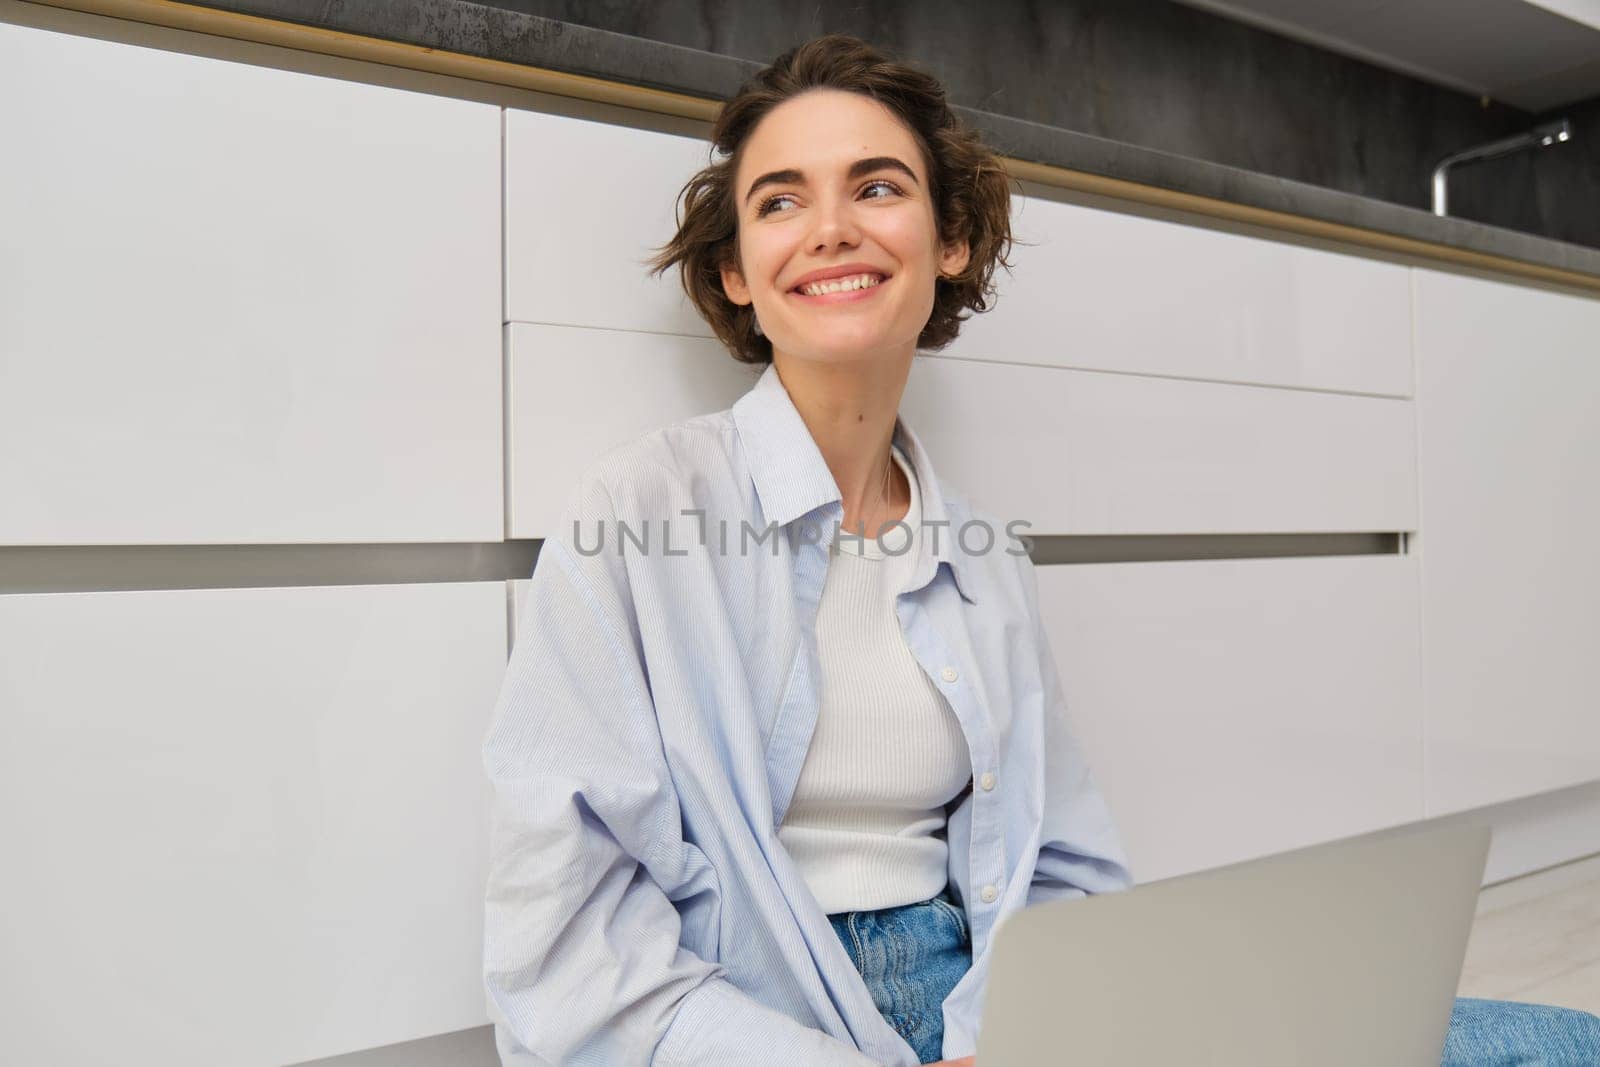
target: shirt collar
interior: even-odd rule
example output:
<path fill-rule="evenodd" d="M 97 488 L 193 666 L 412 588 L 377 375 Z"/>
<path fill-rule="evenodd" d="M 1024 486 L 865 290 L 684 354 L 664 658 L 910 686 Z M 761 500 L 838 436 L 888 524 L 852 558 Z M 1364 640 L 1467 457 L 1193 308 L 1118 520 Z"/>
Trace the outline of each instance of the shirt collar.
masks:
<path fill-rule="evenodd" d="M 777 372 L 776 365 L 769 363 L 755 384 L 731 408 L 765 520 L 783 526 L 830 503 L 842 503 L 842 497 L 831 472 Z M 962 598 L 975 604 L 976 561 L 956 548 L 959 521 L 954 521 L 926 450 L 906 421 L 897 415 L 892 441 L 904 452 L 919 482 L 924 530 L 918 532 L 918 541 L 935 563 L 948 563 Z M 916 587 L 922 584 L 920 563 Z"/>

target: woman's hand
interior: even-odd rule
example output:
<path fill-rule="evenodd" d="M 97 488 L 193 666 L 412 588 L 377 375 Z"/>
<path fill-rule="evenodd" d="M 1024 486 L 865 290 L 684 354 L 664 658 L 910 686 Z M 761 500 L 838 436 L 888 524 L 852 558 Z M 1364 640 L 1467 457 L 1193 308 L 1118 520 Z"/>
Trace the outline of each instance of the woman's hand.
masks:
<path fill-rule="evenodd" d="M 975 1067 L 975 1058 L 971 1056 L 956 1060 L 942 1060 L 928 1067 Z"/>

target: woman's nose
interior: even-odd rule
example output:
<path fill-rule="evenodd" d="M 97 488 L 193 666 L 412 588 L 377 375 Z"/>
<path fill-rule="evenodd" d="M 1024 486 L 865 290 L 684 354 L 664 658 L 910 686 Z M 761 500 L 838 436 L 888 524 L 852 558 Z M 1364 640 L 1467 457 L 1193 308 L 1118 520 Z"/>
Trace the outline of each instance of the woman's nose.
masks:
<path fill-rule="evenodd" d="M 841 245 L 852 246 L 858 243 L 860 238 L 859 227 L 853 213 L 853 205 L 846 201 L 831 200 L 819 203 L 813 214 L 814 230 L 812 237 L 812 247 L 814 252 Z"/>

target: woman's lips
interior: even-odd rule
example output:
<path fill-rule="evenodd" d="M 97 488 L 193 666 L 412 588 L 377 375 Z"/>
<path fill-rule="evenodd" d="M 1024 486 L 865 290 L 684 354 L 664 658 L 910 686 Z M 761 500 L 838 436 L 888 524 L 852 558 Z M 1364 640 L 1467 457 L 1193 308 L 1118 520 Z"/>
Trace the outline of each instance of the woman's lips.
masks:
<path fill-rule="evenodd" d="M 809 295 L 799 290 L 792 290 L 790 294 L 806 302 L 817 304 L 831 304 L 860 301 L 869 298 L 890 281 L 893 276 L 885 276 L 877 285 L 853 290 L 827 293 L 815 296 Z"/>

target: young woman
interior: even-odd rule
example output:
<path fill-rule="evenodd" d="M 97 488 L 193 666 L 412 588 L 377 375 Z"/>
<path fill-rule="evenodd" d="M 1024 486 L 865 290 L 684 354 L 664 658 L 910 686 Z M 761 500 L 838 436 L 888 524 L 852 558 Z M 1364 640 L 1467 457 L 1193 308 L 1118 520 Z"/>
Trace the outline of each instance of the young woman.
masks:
<path fill-rule="evenodd" d="M 1033 567 L 1014 529 L 974 510 L 944 481 L 898 409 L 915 353 L 947 346 L 967 311 L 985 311 L 1010 244 L 1008 183 L 996 157 L 952 115 L 938 82 L 850 37 L 828 35 L 782 55 L 723 108 L 711 137 L 722 157 L 685 186 L 679 232 L 655 262 L 657 273 L 677 264 L 690 298 L 734 357 L 764 369 L 732 409 L 676 423 L 605 454 L 588 469 L 538 560 L 484 759 L 495 791 L 493 857 L 486 912 L 485 978 L 501 1056 L 506 1064 L 904 1065 L 972 1055 L 995 923 L 1030 903 L 1123 889 L 1132 884 L 1111 820 L 1073 735 L 1039 613 Z"/>

